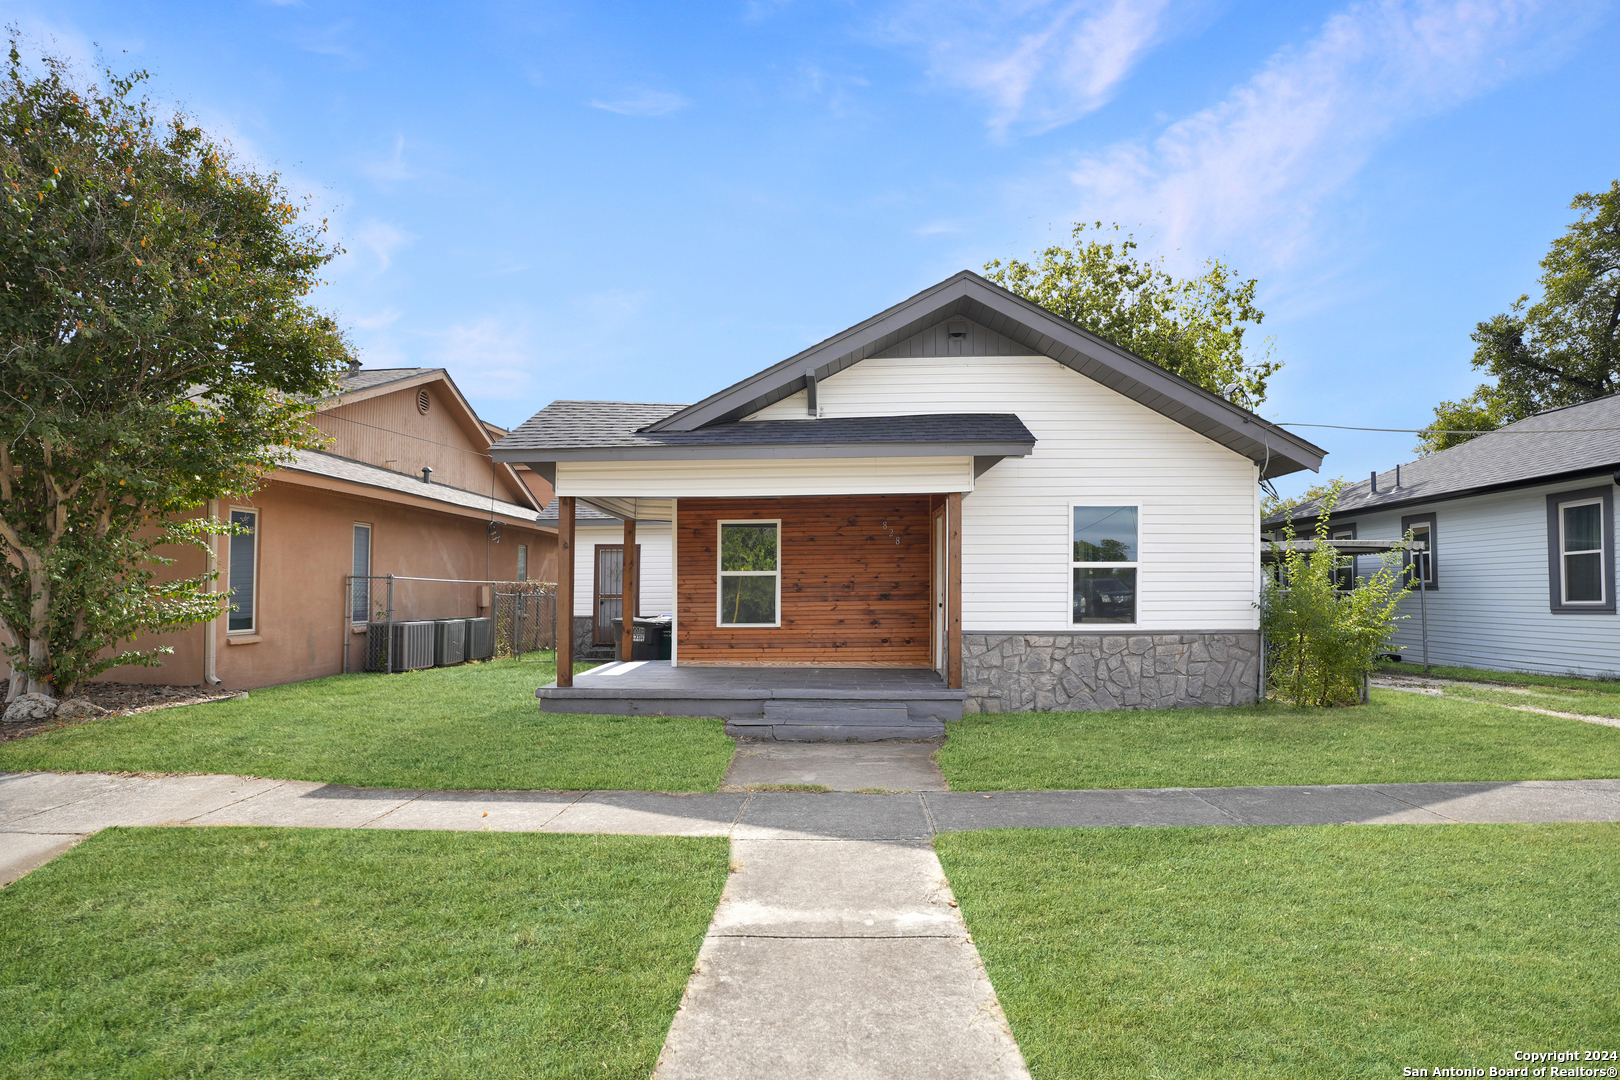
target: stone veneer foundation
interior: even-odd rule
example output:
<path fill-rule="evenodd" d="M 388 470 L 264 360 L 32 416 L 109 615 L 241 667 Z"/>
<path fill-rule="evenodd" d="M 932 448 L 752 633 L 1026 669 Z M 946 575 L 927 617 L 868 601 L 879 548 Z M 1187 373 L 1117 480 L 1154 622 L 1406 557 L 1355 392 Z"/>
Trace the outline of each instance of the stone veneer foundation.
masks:
<path fill-rule="evenodd" d="M 1219 633 L 1133 633 L 1063 632 L 1028 634 L 962 634 L 966 713 L 1229 705 L 1255 702 L 1259 673 L 1259 632 L 1246 631 Z"/>

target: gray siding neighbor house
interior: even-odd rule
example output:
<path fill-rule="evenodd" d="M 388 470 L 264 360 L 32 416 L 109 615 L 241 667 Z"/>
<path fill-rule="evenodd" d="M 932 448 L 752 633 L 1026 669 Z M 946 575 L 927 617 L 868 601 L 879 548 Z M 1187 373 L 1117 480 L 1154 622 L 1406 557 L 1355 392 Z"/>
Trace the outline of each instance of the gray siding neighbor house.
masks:
<path fill-rule="evenodd" d="M 1609 675 L 1620 672 L 1620 623 L 1615 600 L 1616 567 L 1614 494 L 1620 462 L 1620 395 L 1548 411 L 1345 488 L 1329 519 L 1334 535 L 1365 539 L 1398 537 L 1410 529 L 1432 549 L 1420 568 L 1424 581 L 1430 663 L 1562 674 Z M 1415 593 L 1404 599 L 1393 647 L 1407 659 L 1421 660 L 1419 600 Z M 1320 507 L 1313 501 L 1265 519 L 1270 531 L 1291 520 L 1302 537 L 1315 527 Z M 1376 571 L 1376 560 L 1363 558 L 1356 570 L 1364 576 Z"/>

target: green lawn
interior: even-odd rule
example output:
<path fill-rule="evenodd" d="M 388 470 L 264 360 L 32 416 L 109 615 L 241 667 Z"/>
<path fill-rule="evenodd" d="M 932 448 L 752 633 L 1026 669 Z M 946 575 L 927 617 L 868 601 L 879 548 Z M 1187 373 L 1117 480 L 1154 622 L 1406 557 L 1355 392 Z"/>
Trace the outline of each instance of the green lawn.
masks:
<path fill-rule="evenodd" d="M 1441 678 L 1463 680 L 1480 685 L 1459 686 L 1445 685 L 1441 695 L 1451 699 L 1530 707 L 1620 719 L 1620 682 L 1568 676 L 1554 676 L 1435 666 L 1427 674 Z M 1424 675 L 1421 665 L 1385 662 L 1379 665 L 1379 671 L 1395 674 Z"/>
<path fill-rule="evenodd" d="M 124 771 L 235 774 L 381 787 L 410 788 L 716 791 L 734 747 L 720 720 L 688 718 L 623 718 L 539 713 L 533 690 L 555 678 L 551 664 L 504 660 L 391 675 L 353 674 L 252 691 L 247 699 L 169 709 L 87 723 L 0 745 L 0 770 Z"/>
<path fill-rule="evenodd" d="M 484 1078 L 501 1077 L 647 1077 L 656 1060 L 726 878 L 729 852 L 724 839 L 226 828 L 109 829 L 0 892 L 0 1075 L 37 1078 L 277 1077 Z"/>
<path fill-rule="evenodd" d="M 1375 689 L 1370 706 L 1306 711 L 1273 704 L 1236 708 L 976 715 L 947 725 L 948 738 L 936 758 L 950 785 L 957 790 L 1140 788 L 1620 777 L 1620 729 L 1498 708 L 1490 705 Z"/>
<path fill-rule="evenodd" d="M 941 835 L 936 848 L 1034 1079 L 1100 1078 L 1399 1077 L 1405 1068 L 1513 1066 L 1514 1050 L 1615 1049 L 1620 1020 L 1620 927 L 1611 907 L 1620 882 L 1620 825 L 1559 824 L 1280 828 L 1002 830 Z"/>

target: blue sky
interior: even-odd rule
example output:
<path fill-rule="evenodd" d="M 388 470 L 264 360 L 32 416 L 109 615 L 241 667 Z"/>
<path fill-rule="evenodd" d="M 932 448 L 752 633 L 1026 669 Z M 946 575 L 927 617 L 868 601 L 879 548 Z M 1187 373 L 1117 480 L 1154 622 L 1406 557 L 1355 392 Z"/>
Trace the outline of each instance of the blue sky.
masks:
<path fill-rule="evenodd" d="M 1180 271 L 1216 255 L 1260 282 L 1264 327 L 1284 363 L 1261 413 L 1274 420 L 1411 428 L 1427 422 L 1434 402 L 1472 389 L 1470 329 L 1534 286 L 1538 259 L 1570 219 L 1569 198 L 1620 177 L 1620 75 L 1612 4 L 1523 0 L 1263 4 L 1209 0 L 1107 0 L 843 3 L 784 0 L 683 3 L 162 3 L 56 0 L 3 7 L 24 35 L 74 57 L 151 70 L 153 91 L 308 196 L 346 249 L 316 300 L 346 324 L 367 366 L 444 365 L 488 420 L 511 426 L 558 397 L 691 402 L 958 271 L 1065 239 L 1072 220 L 1119 221 Z M 1412 458 L 1413 435 L 1298 429 L 1331 451 L 1323 472 L 1358 477 Z M 1306 473 L 1278 485 L 1287 493 L 1316 479 Z"/>

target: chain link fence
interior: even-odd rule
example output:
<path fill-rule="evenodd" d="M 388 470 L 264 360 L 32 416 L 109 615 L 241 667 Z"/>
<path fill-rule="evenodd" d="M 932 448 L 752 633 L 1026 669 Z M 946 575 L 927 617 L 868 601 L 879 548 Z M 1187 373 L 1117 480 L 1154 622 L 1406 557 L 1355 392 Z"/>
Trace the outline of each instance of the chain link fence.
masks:
<path fill-rule="evenodd" d="M 494 598 L 495 655 L 499 657 L 520 656 L 528 651 L 556 649 L 556 596 L 554 584 L 542 582 L 496 582 Z"/>

